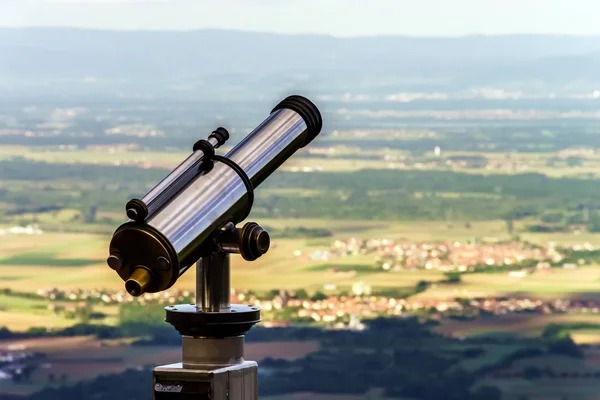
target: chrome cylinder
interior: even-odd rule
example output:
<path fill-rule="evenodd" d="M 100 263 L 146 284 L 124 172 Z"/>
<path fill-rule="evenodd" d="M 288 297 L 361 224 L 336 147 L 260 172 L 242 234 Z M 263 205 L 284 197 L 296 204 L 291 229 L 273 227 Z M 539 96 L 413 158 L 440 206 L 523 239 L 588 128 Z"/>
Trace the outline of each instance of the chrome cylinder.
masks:
<path fill-rule="evenodd" d="M 217 251 L 208 256 L 201 258 L 196 265 L 196 306 L 198 310 L 205 312 L 217 312 L 229 309 L 230 303 L 230 258 L 229 254 L 221 251 Z"/>
<path fill-rule="evenodd" d="M 158 210 L 174 195 L 186 185 L 196 175 L 204 157 L 204 152 L 201 150 L 197 150 L 190 155 L 141 199 L 146 205 L 148 209 L 148 214 L 147 218 L 152 216 Z M 218 147 L 217 139 L 211 138 L 207 140 L 216 148 Z"/>
<path fill-rule="evenodd" d="M 187 336 L 182 336 L 182 363 L 184 368 L 205 368 L 211 366 L 223 366 L 241 364 L 244 360 L 244 336 L 239 336 L 223 338 L 199 338 Z"/>
<path fill-rule="evenodd" d="M 207 140 L 197 141 L 193 148 L 194 152 L 189 156 L 141 199 L 133 199 L 128 202 L 126 206 L 126 211 L 129 218 L 138 222 L 142 222 L 153 215 L 172 198 L 178 193 L 192 180 L 198 175 L 201 170 L 202 163 L 207 156 L 206 152 L 210 152 L 210 155 L 214 154 L 214 150 L 218 148 L 228 140 L 229 134 L 225 128 L 219 127 L 211 134 Z"/>

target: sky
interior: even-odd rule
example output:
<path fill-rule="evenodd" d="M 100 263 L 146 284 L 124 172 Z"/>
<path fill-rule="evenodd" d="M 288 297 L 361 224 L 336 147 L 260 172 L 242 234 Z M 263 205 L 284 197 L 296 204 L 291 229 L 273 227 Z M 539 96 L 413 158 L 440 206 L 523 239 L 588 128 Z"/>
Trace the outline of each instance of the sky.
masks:
<path fill-rule="evenodd" d="M 536 33 L 585 35 L 600 34 L 600 0 L 0 0 L 0 26 L 61 26 L 91 28 L 136 30 L 140 29 L 181 30 L 216 28 L 285 33 L 327 34 L 341 37 L 383 35 L 440 36 L 458 36 L 472 34 L 532 34 Z"/>

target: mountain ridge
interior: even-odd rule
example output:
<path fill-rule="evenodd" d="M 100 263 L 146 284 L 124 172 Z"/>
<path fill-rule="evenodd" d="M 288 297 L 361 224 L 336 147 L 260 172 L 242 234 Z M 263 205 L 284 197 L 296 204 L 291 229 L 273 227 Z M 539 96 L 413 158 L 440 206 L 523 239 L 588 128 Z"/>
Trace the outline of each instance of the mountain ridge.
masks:
<path fill-rule="evenodd" d="M 224 90 L 268 90 L 285 85 L 297 86 L 308 80 L 315 79 L 310 85 L 322 87 L 325 93 L 348 90 L 354 87 L 368 90 L 393 85 L 395 90 L 458 90 L 474 86 L 520 84 L 533 78 L 547 79 L 549 85 L 567 85 L 573 81 L 598 81 L 593 54 L 600 53 L 600 36 L 546 35 L 472 35 L 457 37 L 373 36 L 342 38 L 326 35 L 296 35 L 212 29 L 181 31 L 129 31 L 74 28 L 0 28 L 0 86 L 7 90 L 49 86 L 73 90 L 82 85 L 81 90 L 154 90 L 196 90 L 201 87 L 212 93 L 225 85 Z M 582 69 L 574 57 L 581 57 L 579 63 L 586 63 L 589 56 L 592 67 Z"/>

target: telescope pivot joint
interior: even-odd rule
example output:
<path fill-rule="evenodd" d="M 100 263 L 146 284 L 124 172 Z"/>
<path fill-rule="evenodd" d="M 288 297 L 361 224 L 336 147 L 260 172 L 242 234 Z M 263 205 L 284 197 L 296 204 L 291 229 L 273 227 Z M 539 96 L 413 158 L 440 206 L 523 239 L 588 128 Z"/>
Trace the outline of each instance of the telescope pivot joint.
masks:
<path fill-rule="evenodd" d="M 241 228 L 237 228 L 231 223 L 227 224 L 217 237 L 216 243 L 219 250 L 228 253 L 235 254 L 239 254 L 247 261 L 254 261 L 267 253 L 270 247 L 270 237 L 267 231 L 254 222 L 248 222 Z"/>

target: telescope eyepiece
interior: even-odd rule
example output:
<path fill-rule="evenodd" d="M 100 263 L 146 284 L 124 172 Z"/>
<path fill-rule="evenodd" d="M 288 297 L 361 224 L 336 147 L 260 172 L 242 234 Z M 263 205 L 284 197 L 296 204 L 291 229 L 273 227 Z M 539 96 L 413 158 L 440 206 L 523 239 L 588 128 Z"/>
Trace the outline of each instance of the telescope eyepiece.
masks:
<path fill-rule="evenodd" d="M 296 95 L 291 95 L 280 102 L 272 111 L 273 112 L 282 109 L 289 109 L 299 114 L 307 125 L 307 134 L 306 139 L 302 146 L 303 147 L 309 144 L 320 132 L 322 128 L 322 117 L 320 112 L 313 102 L 302 96 Z"/>
<path fill-rule="evenodd" d="M 128 293 L 133 296 L 139 296 L 145 292 L 146 292 L 148 288 L 152 282 L 152 275 L 150 271 L 147 267 L 143 266 L 139 266 L 135 268 L 132 274 L 126 282 L 125 287 Z"/>

